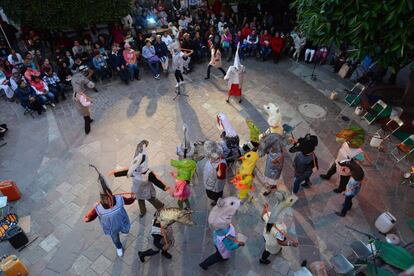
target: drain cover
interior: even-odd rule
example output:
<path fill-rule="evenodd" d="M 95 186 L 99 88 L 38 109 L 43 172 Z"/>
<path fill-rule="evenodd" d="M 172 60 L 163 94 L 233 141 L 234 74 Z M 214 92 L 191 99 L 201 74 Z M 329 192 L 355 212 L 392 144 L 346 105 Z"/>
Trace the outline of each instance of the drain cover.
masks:
<path fill-rule="evenodd" d="M 326 113 L 325 109 L 324 109 L 318 105 L 313 104 L 309 103 L 307 103 L 299 106 L 299 112 L 304 115 L 310 118 L 316 119 L 323 118 L 326 114 Z"/>

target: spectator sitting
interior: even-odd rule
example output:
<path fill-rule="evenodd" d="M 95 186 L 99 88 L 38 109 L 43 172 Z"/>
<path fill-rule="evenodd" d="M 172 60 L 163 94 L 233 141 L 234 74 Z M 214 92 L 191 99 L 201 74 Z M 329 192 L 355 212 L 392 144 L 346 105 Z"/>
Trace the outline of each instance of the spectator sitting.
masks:
<path fill-rule="evenodd" d="M 171 21 L 168 25 L 168 28 L 170 32 L 169 33 L 176 38 L 177 38 L 179 30 L 178 29 L 176 26 L 175 27 Z"/>
<path fill-rule="evenodd" d="M 12 75 L 9 80 L 10 82 L 10 86 L 12 90 L 13 90 L 15 94 L 18 88 L 18 84 L 19 80 L 23 80 L 26 81 L 24 77 L 17 68 L 13 68 L 12 73 Z"/>
<path fill-rule="evenodd" d="M 306 43 L 306 39 L 305 37 L 301 37 L 300 34 L 296 33 L 297 32 L 292 32 L 292 34 L 291 34 L 293 39 L 295 51 L 292 57 L 294 59 L 296 59 L 296 61 L 299 61 L 302 50 Z"/>
<path fill-rule="evenodd" d="M 126 42 L 124 43 L 129 43 L 131 47 L 131 48 L 135 49 L 136 47 L 136 43 L 131 30 L 128 30 L 126 33 L 124 41 Z"/>
<path fill-rule="evenodd" d="M 74 45 L 72 49 L 72 52 L 74 56 L 82 56 L 86 53 L 86 49 L 81 45 L 80 44 L 78 40 L 75 40 L 74 43 Z"/>
<path fill-rule="evenodd" d="M 3 65 L 0 65 L 0 90 L 3 90 L 5 94 L 8 99 L 12 99 L 14 94 L 13 90 L 10 88 L 9 83 L 9 79 L 8 81 L 4 72 L 4 68 Z"/>
<path fill-rule="evenodd" d="M 69 68 L 65 62 L 61 62 L 57 64 L 59 69 L 58 73 L 59 77 L 62 81 L 63 84 L 67 86 L 71 86 L 72 74 L 71 70 Z"/>
<path fill-rule="evenodd" d="M 36 69 L 40 70 L 40 68 L 44 59 L 42 56 L 41 51 L 36 49 L 35 54 L 33 58 L 34 64 L 35 62 Z"/>
<path fill-rule="evenodd" d="M 37 63 L 36 65 L 36 61 L 32 54 L 29 51 L 28 54 L 27 52 L 25 56 L 24 63 L 25 67 L 32 67 L 30 68 L 35 69 L 37 70 L 39 68 Z"/>
<path fill-rule="evenodd" d="M 169 63 L 168 56 L 168 49 L 166 45 L 162 40 L 161 42 L 161 36 L 159 35 L 156 36 L 156 42 L 155 40 L 154 46 L 156 53 L 160 60 L 164 73 L 168 73 L 168 67 Z"/>
<path fill-rule="evenodd" d="M 309 40 L 308 39 L 304 48 L 306 49 L 305 52 L 305 56 L 304 58 L 305 62 L 311 63 L 313 60 L 316 50 L 316 46 Z"/>
<path fill-rule="evenodd" d="M 229 62 L 232 56 L 232 46 L 231 48 L 232 42 L 232 35 L 227 27 L 227 25 L 225 25 L 226 28 L 222 30 L 223 34 L 221 36 L 222 46 L 224 53 L 224 54 L 227 58 Z"/>
<path fill-rule="evenodd" d="M 130 75 L 130 80 L 132 81 L 134 80 L 134 76 L 137 80 L 141 79 L 139 77 L 139 70 L 137 62 L 137 55 L 135 50 L 130 47 L 129 43 L 125 43 L 123 53 L 123 57 L 125 61 L 125 63 L 129 71 Z"/>
<path fill-rule="evenodd" d="M 57 103 L 59 94 L 62 99 L 62 100 L 66 100 L 66 98 L 62 84 L 60 79 L 57 75 L 53 70 L 52 68 L 47 67 L 45 71 L 45 76 L 44 74 L 43 80 L 51 92 L 55 95 Z"/>
<path fill-rule="evenodd" d="M 109 63 L 113 71 L 118 73 L 122 81 L 124 81 L 126 85 L 127 84 L 129 83 L 129 75 L 128 70 L 126 66 L 125 61 L 123 57 L 119 51 L 119 47 L 115 44 L 112 46 L 112 50 L 109 56 Z"/>
<path fill-rule="evenodd" d="M 266 60 L 270 55 L 272 51 L 271 45 L 270 43 L 272 38 L 270 34 L 269 34 L 267 30 L 264 30 L 262 35 L 260 35 L 260 53 L 263 61 L 267 61 Z"/>
<path fill-rule="evenodd" d="M 38 76 L 38 77 L 40 76 L 40 72 L 36 70 L 31 67 L 27 67 L 25 73 L 24 71 L 24 76 L 29 83 L 30 83 L 31 79 L 32 81 L 32 76 Z"/>
<path fill-rule="evenodd" d="M 93 47 L 92 43 L 88 37 L 85 37 L 83 40 L 83 47 L 86 53 L 87 57 L 91 57 L 93 53 Z M 76 56 L 75 52 L 74 55 Z"/>
<path fill-rule="evenodd" d="M 45 58 L 42 65 L 41 64 L 40 71 L 42 75 L 44 75 L 47 69 L 52 70 L 53 73 L 53 67 L 50 63 L 48 58 Z"/>
<path fill-rule="evenodd" d="M 328 48 L 325 46 L 323 46 L 318 48 L 315 54 L 315 61 L 319 61 L 320 64 L 325 64 L 327 62 L 328 52 Z"/>
<path fill-rule="evenodd" d="M 145 46 L 145 39 L 142 33 L 138 33 L 137 38 L 136 44 L 136 48 L 138 52 Z"/>
<path fill-rule="evenodd" d="M 284 47 L 284 42 L 282 38 L 280 36 L 278 32 L 276 32 L 274 36 L 271 40 L 271 45 L 273 53 L 274 61 L 275 63 L 279 61 L 283 47 Z"/>
<path fill-rule="evenodd" d="M 9 55 L 10 54 L 9 49 L 6 44 L 4 40 L 0 40 L 0 58 L 5 59 L 7 59 Z"/>
<path fill-rule="evenodd" d="M 241 36 L 242 40 L 248 39 L 246 38 L 251 34 L 252 30 L 249 26 L 249 23 L 246 23 L 244 27 L 242 28 L 241 32 Z"/>
<path fill-rule="evenodd" d="M 183 36 L 183 40 L 181 44 L 181 48 L 185 50 L 192 51 L 192 57 L 191 55 L 192 60 L 196 59 L 196 61 L 199 57 L 194 54 L 195 50 L 195 46 L 193 41 L 190 37 L 190 35 L 189 33 L 185 33 Z M 186 74 L 189 72 L 190 66 L 193 63 L 189 64 L 188 68 L 184 69 L 185 70 L 184 73 Z"/>
<path fill-rule="evenodd" d="M 12 75 L 13 66 L 11 65 L 7 59 L 4 59 L 2 63 L 4 68 L 4 72 L 7 78 L 9 79 Z"/>
<path fill-rule="evenodd" d="M 181 14 L 181 18 L 178 20 L 178 24 L 180 28 L 181 27 L 186 30 L 187 30 L 188 26 L 188 22 L 183 14 L 182 16 Z"/>
<path fill-rule="evenodd" d="M 106 50 L 103 46 L 101 46 L 100 42 L 96 42 L 95 44 L 94 42 L 94 51 L 97 50 L 98 50 L 101 55 L 106 59 L 108 59 L 108 54 Z"/>
<path fill-rule="evenodd" d="M 90 80 L 91 80 L 95 77 L 94 70 L 88 67 L 88 66 L 85 61 L 84 63 L 80 57 L 76 57 L 75 60 L 75 61 L 71 69 L 71 70 L 73 74 L 80 73 L 81 73 Z M 95 87 L 94 90 L 96 89 Z"/>
<path fill-rule="evenodd" d="M 22 56 L 13 49 L 10 49 L 10 55 L 8 56 L 8 60 L 11 65 L 15 68 L 20 69 L 23 65 L 23 61 Z"/>
<path fill-rule="evenodd" d="M 168 48 L 169 46 L 169 45 L 173 43 L 173 41 L 169 33 L 169 31 L 165 31 L 161 39 L 163 43 L 164 42 L 165 43 Z"/>
<path fill-rule="evenodd" d="M 153 74 L 154 78 L 158 80 L 160 79 L 159 68 L 159 57 L 156 55 L 154 46 L 151 45 L 151 41 L 150 39 L 146 39 L 146 44 L 142 49 L 142 55 L 146 60 L 149 67 Z"/>
<path fill-rule="evenodd" d="M 194 46 L 194 56 L 196 56 L 199 61 L 202 61 L 204 57 L 204 49 L 206 49 L 206 46 L 202 44 L 204 43 L 202 42 L 200 32 L 197 31 L 193 40 Z"/>
<path fill-rule="evenodd" d="M 40 98 L 42 103 L 48 103 L 53 107 L 55 107 L 55 102 L 57 102 L 57 99 L 55 99 L 55 95 L 51 92 L 49 90 L 47 85 L 41 80 L 39 76 L 32 76 L 32 78 L 30 84 L 33 89 L 36 93 L 36 95 Z"/>
<path fill-rule="evenodd" d="M 255 30 L 252 30 L 251 34 L 247 36 L 247 37 L 246 41 L 247 45 L 246 51 L 249 56 L 256 55 L 257 48 L 258 46 L 258 42 L 259 40 Z"/>
<path fill-rule="evenodd" d="M 64 60 L 66 64 L 69 67 L 67 68 L 72 68 L 74 65 L 74 58 L 73 58 L 71 53 L 70 51 L 66 51 L 65 53 L 65 57 Z"/>
<path fill-rule="evenodd" d="M 104 57 L 104 56 L 101 55 L 100 50 L 96 49 L 94 51 L 94 56 L 92 61 L 95 69 L 96 70 L 97 78 L 101 78 L 101 80 L 104 80 L 106 78 L 110 78 L 111 73 L 110 72 L 106 61 Z"/>
<path fill-rule="evenodd" d="M 99 34 L 98 37 L 98 41 L 99 45 L 105 49 L 106 51 L 110 50 L 110 46 L 107 39 L 105 35 L 101 34 Z"/>
<path fill-rule="evenodd" d="M 20 79 L 17 83 L 17 86 L 16 93 L 22 106 L 29 109 L 36 111 L 39 115 L 42 113 L 43 109 L 47 109 L 46 108 L 40 98 L 37 96 L 35 91 L 31 86 L 27 85 L 26 81 L 24 79 Z"/>

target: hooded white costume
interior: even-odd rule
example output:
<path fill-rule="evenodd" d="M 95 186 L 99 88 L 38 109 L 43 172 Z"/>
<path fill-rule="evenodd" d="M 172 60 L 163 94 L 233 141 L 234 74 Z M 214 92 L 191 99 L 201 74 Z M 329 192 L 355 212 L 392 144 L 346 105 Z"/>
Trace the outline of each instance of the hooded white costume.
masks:
<path fill-rule="evenodd" d="M 222 140 L 219 143 L 223 149 L 224 156 L 227 162 L 231 162 L 240 157 L 239 142 L 239 137 L 236 131 L 233 127 L 225 114 L 220 112 L 217 116 L 217 121 L 218 127 L 221 132 L 221 136 Z"/>
<path fill-rule="evenodd" d="M 245 67 L 242 65 L 240 63 L 238 51 L 239 51 L 239 43 L 235 54 L 234 63 L 233 65 L 229 67 L 227 73 L 223 79 L 228 80 L 228 96 L 236 96 L 241 97 L 241 93 L 243 82 L 243 78 L 245 71 Z"/>

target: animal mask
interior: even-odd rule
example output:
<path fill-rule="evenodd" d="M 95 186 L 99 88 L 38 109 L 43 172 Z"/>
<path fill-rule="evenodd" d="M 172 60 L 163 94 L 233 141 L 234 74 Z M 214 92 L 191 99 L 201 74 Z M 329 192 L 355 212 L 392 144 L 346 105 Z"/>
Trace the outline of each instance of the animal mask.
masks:
<path fill-rule="evenodd" d="M 246 123 L 248 125 L 250 136 L 250 141 L 258 144 L 259 142 L 260 129 L 256 126 L 252 120 L 248 120 L 247 118 Z"/>
<path fill-rule="evenodd" d="M 213 161 L 217 160 L 223 156 L 223 150 L 221 146 L 217 143 L 213 141 L 206 141 L 204 144 L 204 153 L 205 157 L 212 161 Z"/>
<path fill-rule="evenodd" d="M 187 225 L 191 225 L 189 226 L 195 225 L 195 222 L 193 222 L 192 217 L 192 211 L 187 210 L 173 207 L 169 208 L 164 208 L 156 212 L 155 216 L 160 223 L 163 228 L 165 228 L 175 222 L 178 222 Z"/>
<path fill-rule="evenodd" d="M 181 146 L 179 146 L 177 147 L 176 154 L 180 157 L 184 159 L 187 158 L 191 158 L 194 156 L 194 152 L 195 150 L 193 145 L 192 145 L 188 135 L 188 129 L 186 124 L 184 124 L 183 127 L 183 138 Z"/>
<path fill-rule="evenodd" d="M 231 223 L 232 218 L 240 206 L 240 200 L 235 197 L 227 197 L 218 199 L 216 206 L 214 206 L 210 212 L 208 219 L 208 222 L 215 230 L 227 228 Z"/>
<path fill-rule="evenodd" d="M 268 223 L 276 223 L 281 212 L 287 208 L 291 207 L 298 200 L 297 196 L 286 191 L 279 191 L 275 192 L 276 201 L 275 205 L 271 208 L 271 214 Z"/>
<path fill-rule="evenodd" d="M 257 160 L 258 162 L 259 157 L 258 153 L 253 151 L 252 151 L 245 154 L 239 159 L 242 160 L 242 163 L 238 171 L 238 174 L 241 175 L 250 175 L 253 173 Z"/>
<path fill-rule="evenodd" d="M 271 152 L 275 153 L 276 152 L 281 152 L 282 150 L 281 146 L 283 139 L 281 135 L 275 133 L 271 133 L 271 134 L 264 136 L 260 141 L 260 143 L 258 149 L 259 156 L 263 156 Z"/>
<path fill-rule="evenodd" d="M 185 159 L 181 160 L 171 160 L 171 166 L 175 167 L 177 170 L 177 179 L 182 180 L 191 181 L 196 170 L 197 165 L 195 161 L 190 159 Z"/>
<path fill-rule="evenodd" d="M 345 160 L 339 161 L 338 164 L 340 165 L 340 169 L 342 173 L 349 175 L 349 173 L 352 177 L 353 178 L 358 181 L 362 181 L 364 177 L 364 172 L 362 168 L 355 160 L 351 159 L 347 159 Z"/>
<path fill-rule="evenodd" d="M 351 148 L 357 148 L 361 147 L 364 143 L 365 137 L 365 131 L 361 128 L 357 126 L 351 126 L 351 127 L 343 129 L 339 132 L 336 134 L 336 138 L 337 142 L 341 144 L 345 142 L 347 142 Z"/>
<path fill-rule="evenodd" d="M 268 103 L 267 105 L 264 105 L 264 109 L 265 109 L 268 115 L 268 117 L 267 121 L 269 125 L 269 126 L 274 127 L 280 126 L 282 123 L 282 116 L 280 113 L 279 107 L 272 103 Z"/>
<path fill-rule="evenodd" d="M 134 156 L 134 158 L 131 163 L 127 174 L 128 177 L 131 177 L 133 172 L 137 170 L 137 168 L 140 173 L 145 173 L 148 169 L 148 157 L 146 148 L 148 147 L 149 143 L 147 140 L 142 140 L 137 146 Z"/>
<path fill-rule="evenodd" d="M 317 136 L 313 135 L 312 135 L 308 133 L 308 134 L 305 135 L 305 137 L 299 138 L 289 150 L 289 152 L 293 153 L 296 152 L 300 151 L 301 152 L 304 154 L 309 154 L 313 152 L 318 144 L 318 140 Z"/>

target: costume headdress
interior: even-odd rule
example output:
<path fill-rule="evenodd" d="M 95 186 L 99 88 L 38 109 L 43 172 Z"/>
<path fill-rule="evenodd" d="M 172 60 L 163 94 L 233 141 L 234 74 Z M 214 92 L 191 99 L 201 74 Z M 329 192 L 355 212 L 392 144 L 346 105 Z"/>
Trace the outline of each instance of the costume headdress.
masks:
<path fill-rule="evenodd" d="M 236 53 L 235 52 L 234 62 L 233 66 L 238 69 L 242 66 L 240 62 L 239 54 L 237 53 L 239 53 L 240 41 L 237 46 Z"/>
<path fill-rule="evenodd" d="M 361 147 L 364 143 L 365 137 L 365 130 L 357 126 L 351 126 L 348 128 L 342 129 L 341 131 L 336 134 L 336 139 L 343 143 L 344 141 L 348 143 L 351 148 L 357 148 Z"/>
<path fill-rule="evenodd" d="M 237 132 L 235 131 L 227 117 L 224 113 L 220 112 L 217 116 L 217 122 L 219 130 L 220 130 L 223 132 L 225 132 L 225 136 L 228 137 L 234 137 L 238 136 Z"/>
<path fill-rule="evenodd" d="M 90 164 L 89 166 L 95 169 L 98 174 L 98 184 L 99 190 L 101 197 L 103 196 L 108 197 L 108 198 L 110 202 L 110 207 L 113 207 L 113 194 L 106 180 L 102 174 L 100 172 L 94 165 Z"/>
<path fill-rule="evenodd" d="M 147 151 L 146 149 L 149 143 L 147 140 L 142 140 L 137 146 L 134 156 L 134 157 L 129 167 L 129 169 L 127 175 L 129 177 L 131 177 L 133 172 L 137 170 L 137 168 L 140 173 L 145 173 L 148 169 L 148 160 Z"/>

